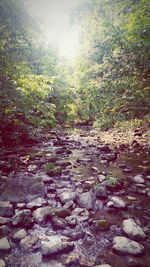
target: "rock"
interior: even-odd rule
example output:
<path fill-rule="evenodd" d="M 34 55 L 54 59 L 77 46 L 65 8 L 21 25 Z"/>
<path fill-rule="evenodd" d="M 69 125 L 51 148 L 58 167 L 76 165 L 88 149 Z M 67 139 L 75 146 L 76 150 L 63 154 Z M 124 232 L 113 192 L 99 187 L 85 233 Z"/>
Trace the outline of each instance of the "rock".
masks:
<path fill-rule="evenodd" d="M 13 235 L 13 238 L 15 241 L 19 241 L 27 236 L 27 231 L 24 229 L 22 229 L 18 231 Z"/>
<path fill-rule="evenodd" d="M 85 256 L 80 256 L 78 259 L 79 262 L 81 266 L 86 267 L 91 267 L 95 266 L 95 260 L 90 258 L 86 258 Z"/>
<path fill-rule="evenodd" d="M 125 237 L 119 236 L 118 236 L 113 239 L 113 248 L 115 251 L 120 253 L 124 255 L 128 254 L 135 255 L 135 256 L 143 253 L 144 251 L 144 247 L 140 244 Z"/>
<path fill-rule="evenodd" d="M 112 198 L 111 196 L 112 203 L 113 201 L 113 206 L 117 208 L 125 208 L 126 205 L 123 200 L 119 197 L 113 196 Z"/>
<path fill-rule="evenodd" d="M 117 156 L 117 154 L 115 153 L 111 153 L 107 154 L 103 154 L 101 157 L 102 160 L 107 160 L 108 162 L 116 160 Z"/>
<path fill-rule="evenodd" d="M 27 169 L 29 172 L 33 172 L 37 170 L 37 165 L 29 165 L 27 168 Z"/>
<path fill-rule="evenodd" d="M 4 202 L 0 201 L 0 216 L 5 217 L 12 217 L 13 215 L 13 208 L 12 203 L 11 205 L 9 201 Z"/>
<path fill-rule="evenodd" d="M 9 227 L 6 225 L 2 225 L 0 228 L 0 236 L 4 236 L 8 235 L 11 231 Z"/>
<path fill-rule="evenodd" d="M 72 264 L 77 264 L 77 259 L 76 255 L 72 254 L 67 255 L 69 254 L 65 254 L 60 257 L 62 258 L 60 258 L 62 263 L 66 266 L 70 265 L 69 266 Z"/>
<path fill-rule="evenodd" d="M 6 265 L 4 260 L 0 259 L 0 267 L 5 267 Z"/>
<path fill-rule="evenodd" d="M 138 184 L 140 183 L 144 183 L 145 182 L 141 175 L 137 175 L 133 177 L 133 181 Z"/>
<path fill-rule="evenodd" d="M 135 267 L 143 267 L 146 265 L 143 265 L 143 263 L 135 259 L 131 258 L 129 258 L 128 261 L 128 266 Z"/>
<path fill-rule="evenodd" d="M 27 229 L 32 227 L 34 223 L 34 221 L 32 217 L 31 216 L 32 214 L 30 210 L 26 209 L 18 211 L 17 211 L 13 217 L 12 220 L 12 225 L 14 226 L 18 226 L 20 225 Z"/>
<path fill-rule="evenodd" d="M 10 218 L 0 217 L 0 225 L 4 225 L 10 223 L 11 219 Z"/>
<path fill-rule="evenodd" d="M 106 178 L 106 176 L 101 174 L 101 175 L 98 176 L 98 179 L 100 183 L 103 182 Z"/>
<path fill-rule="evenodd" d="M 134 238 L 141 239 L 145 238 L 146 236 L 141 227 L 136 224 L 132 219 L 127 219 L 129 220 L 124 220 L 123 223 L 123 230 L 130 238 Z"/>
<path fill-rule="evenodd" d="M 34 220 L 38 223 L 42 223 L 47 217 L 50 217 L 51 219 L 52 215 L 52 208 L 48 206 L 47 207 L 43 207 L 36 209 L 33 213 Z"/>
<path fill-rule="evenodd" d="M 103 264 L 99 265 L 94 266 L 96 267 L 111 267 L 111 265 L 107 264 Z"/>
<path fill-rule="evenodd" d="M 68 191 L 65 191 L 60 194 L 59 193 L 59 197 L 62 203 L 64 204 L 68 202 L 69 201 L 77 199 L 76 198 L 76 192 L 70 191 L 71 190 L 66 190 Z"/>
<path fill-rule="evenodd" d="M 67 226 L 67 224 L 65 220 L 61 218 L 55 217 L 52 218 L 53 227 L 56 229 L 65 229 Z"/>
<path fill-rule="evenodd" d="M 59 236 L 55 236 L 57 235 L 53 236 L 49 236 L 48 239 L 50 240 L 46 241 L 42 241 L 41 243 L 42 255 L 44 256 L 48 256 L 65 251 L 66 250 L 72 250 L 74 246 L 75 245 L 71 242 L 66 241 L 63 237 Z"/>
<path fill-rule="evenodd" d="M 107 192 L 105 188 L 103 187 L 99 187 L 95 189 L 95 193 L 96 197 L 100 198 L 101 199 L 106 199 L 108 195 L 107 196 Z"/>
<path fill-rule="evenodd" d="M 37 223 L 41 223 L 48 218 L 53 218 L 51 217 L 55 216 L 62 218 L 66 218 L 65 217 L 70 215 L 70 210 L 62 207 L 63 208 L 56 207 L 52 207 L 48 206 L 46 207 L 42 207 L 37 209 L 33 212 L 33 216 L 35 220 Z"/>
<path fill-rule="evenodd" d="M 91 191 L 83 193 L 82 192 L 79 196 L 78 194 L 78 198 L 77 201 L 80 206 L 81 207 L 87 209 L 92 209 L 95 203 L 96 199 L 95 194 Z"/>
<path fill-rule="evenodd" d="M 105 219 L 98 219 L 96 220 L 95 220 L 92 222 L 96 230 L 105 231 L 109 230 L 110 228 L 110 223 Z"/>
<path fill-rule="evenodd" d="M 98 146 L 97 149 L 101 152 L 110 153 L 111 151 L 111 150 L 108 145 L 100 145 L 102 146 Z"/>
<path fill-rule="evenodd" d="M 91 169 L 94 171 L 98 171 L 98 168 L 93 166 Z"/>
<path fill-rule="evenodd" d="M 76 226 L 77 222 L 77 218 L 73 215 L 71 216 L 66 217 L 66 221 L 69 226 Z"/>
<path fill-rule="evenodd" d="M 67 236 L 68 237 L 73 241 L 79 240 L 80 239 L 84 237 L 85 234 L 86 233 L 81 230 L 70 230 L 72 231 L 68 230 L 64 230 L 63 235 Z"/>
<path fill-rule="evenodd" d="M 28 251 L 31 250 L 29 251 L 33 251 L 40 247 L 40 245 L 41 245 L 38 237 L 35 237 L 30 235 L 28 236 L 24 237 L 26 238 L 21 239 L 20 244 L 22 248 Z"/>
<path fill-rule="evenodd" d="M 39 197 L 30 202 L 26 204 L 26 206 L 28 209 L 32 209 L 35 208 L 40 207 L 44 204 L 46 204 L 46 200 L 43 198 Z"/>
<path fill-rule="evenodd" d="M 11 248 L 8 240 L 7 237 L 4 237 L 0 239 L 0 252 L 9 252 Z"/>

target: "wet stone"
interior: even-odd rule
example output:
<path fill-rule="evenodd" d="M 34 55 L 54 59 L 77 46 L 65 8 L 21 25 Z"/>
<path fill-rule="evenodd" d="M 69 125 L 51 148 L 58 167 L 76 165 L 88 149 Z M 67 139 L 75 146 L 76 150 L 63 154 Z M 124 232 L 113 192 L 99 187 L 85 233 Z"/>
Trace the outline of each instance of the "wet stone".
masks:
<path fill-rule="evenodd" d="M 87 209 L 92 209 L 94 206 L 96 199 L 95 194 L 91 191 L 83 193 L 82 192 L 79 196 L 78 194 L 78 197 L 77 201 L 80 206 L 81 207 Z"/>
<path fill-rule="evenodd" d="M 5 217 L 11 217 L 13 214 L 13 208 L 12 204 L 8 201 L 4 202 L 0 201 L 0 216 Z"/>
<path fill-rule="evenodd" d="M 5 267 L 6 265 L 4 260 L 0 259 L 0 267 Z"/>
<path fill-rule="evenodd" d="M 5 238 L 1 238 L 0 241 L 0 252 L 9 252 L 11 248 L 8 240 L 7 237 L 3 237 Z"/>
<path fill-rule="evenodd" d="M 127 219 L 129 220 L 124 220 L 123 223 L 123 231 L 131 238 L 142 239 L 146 237 L 146 236 L 141 227 L 136 224 L 132 219 Z"/>
<path fill-rule="evenodd" d="M 0 217 L 0 225 L 4 225 L 10 223 L 11 219 L 10 218 Z"/>
<path fill-rule="evenodd" d="M 32 209 L 35 208 L 40 207 L 44 204 L 46 204 L 46 200 L 43 198 L 39 197 L 37 198 L 36 198 L 32 201 L 26 204 L 26 206 L 28 209 Z"/>
<path fill-rule="evenodd" d="M 55 236 L 55 235 L 53 236 L 49 236 L 48 239 L 50 240 L 46 241 L 42 241 L 41 243 L 42 255 L 44 256 L 48 256 L 56 254 L 62 252 L 66 250 L 72 250 L 74 246 L 75 245 L 71 242 L 66 241 L 65 238 L 63 241 L 63 237 L 59 236 Z"/>
<path fill-rule="evenodd" d="M 143 253 L 144 251 L 144 247 L 142 245 L 135 241 L 133 241 L 125 237 L 120 236 L 113 238 L 113 248 L 115 251 L 124 255 L 128 254 L 135 255 L 139 255 Z"/>
<path fill-rule="evenodd" d="M 15 241 L 19 241 L 27 236 L 27 231 L 24 229 L 22 229 L 18 231 L 13 235 L 13 238 Z"/>

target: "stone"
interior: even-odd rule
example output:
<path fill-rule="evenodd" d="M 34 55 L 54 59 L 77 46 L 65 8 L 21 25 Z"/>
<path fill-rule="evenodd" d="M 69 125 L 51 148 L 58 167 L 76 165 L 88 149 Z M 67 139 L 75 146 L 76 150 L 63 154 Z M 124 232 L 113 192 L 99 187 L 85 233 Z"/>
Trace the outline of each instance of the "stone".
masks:
<path fill-rule="evenodd" d="M 140 183 L 144 183 L 145 182 L 141 175 L 137 175 L 133 177 L 133 181 L 138 184 Z"/>
<path fill-rule="evenodd" d="M 7 237 L 4 237 L 0 239 L 0 252 L 9 252 L 11 248 L 8 240 Z"/>
<path fill-rule="evenodd" d="M 77 201 L 80 207 L 87 209 L 92 209 L 94 206 L 96 199 L 96 198 L 95 194 L 91 191 L 87 192 L 86 192 L 79 194 L 81 195 L 78 195 Z"/>
<path fill-rule="evenodd" d="M 146 236 L 141 227 L 136 224 L 133 220 L 134 219 L 127 219 L 129 220 L 124 220 L 123 223 L 123 231 L 131 238 L 142 239 L 146 237 Z"/>
<path fill-rule="evenodd" d="M 20 244 L 20 245 L 23 249 L 28 251 L 29 250 L 33 251 L 40 247 L 40 245 L 41 245 L 38 237 L 35 237 L 31 235 L 26 236 L 25 238 L 21 239 Z"/>
<path fill-rule="evenodd" d="M 24 229 L 22 229 L 18 231 L 13 235 L 13 238 L 15 241 L 19 241 L 27 236 L 27 231 Z"/>
<path fill-rule="evenodd" d="M 65 254 L 61 256 L 61 262 L 66 266 L 70 265 L 69 266 L 72 264 L 76 264 L 77 263 L 77 259 L 76 255 L 72 254 L 67 255 L 69 254 Z"/>
<path fill-rule="evenodd" d="M 111 265 L 107 264 L 103 264 L 94 266 L 95 267 L 111 267 Z"/>
<path fill-rule="evenodd" d="M 95 193 L 96 197 L 97 197 L 101 199 L 106 199 L 108 195 L 107 196 L 107 192 L 106 189 L 102 187 L 98 187 L 97 189 L 96 187 Z"/>
<path fill-rule="evenodd" d="M 110 223 L 105 219 L 98 219 L 96 220 L 95 220 L 92 222 L 94 226 L 96 229 L 96 230 L 105 231 L 109 230 L 110 228 Z"/>
<path fill-rule="evenodd" d="M 17 211 L 13 217 L 12 220 L 12 225 L 14 226 L 18 226 L 20 225 L 27 229 L 32 227 L 34 223 L 33 218 L 31 216 L 32 214 L 30 210 L 26 209 L 18 211 Z"/>
<path fill-rule="evenodd" d="M 106 176 L 101 174 L 101 175 L 98 176 L 98 178 L 99 182 L 103 182 L 106 178 Z"/>
<path fill-rule="evenodd" d="M 115 251 L 124 255 L 136 255 L 134 256 L 142 254 L 144 251 L 144 247 L 142 245 L 135 241 L 133 241 L 125 237 L 121 236 L 118 236 L 113 239 L 113 248 Z"/>
<path fill-rule="evenodd" d="M 61 218 L 55 217 L 52 218 L 53 227 L 56 229 L 59 229 L 57 228 L 61 229 L 65 229 L 67 226 L 67 224 L 65 220 Z"/>
<path fill-rule="evenodd" d="M 46 241 L 41 241 L 41 245 L 42 253 L 43 256 L 48 256 L 58 253 L 60 253 L 66 250 L 72 250 L 74 246 L 75 245 L 71 242 L 68 242 L 68 239 L 64 239 L 64 237 L 53 235 L 55 236 L 49 236 L 48 239 L 50 240 Z"/>
<path fill-rule="evenodd" d="M 5 267 L 6 265 L 4 260 L 0 259 L 0 267 Z"/>
<path fill-rule="evenodd" d="M 26 206 L 28 209 L 32 209 L 35 208 L 40 207 L 44 204 L 46 204 L 46 200 L 43 198 L 39 197 L 30 202 L 26 204 Z"/>
<path fill-rule="evenodd" d="M 86 233 L 81 230 L 64 230 L 63 235 L 64 235 L 70 238 L 72 240 L 70 241 L 75 241 L 83 238 L 85 234 Z"/>
<path fill-rule="evenodd" d="M 27 169 L 29 172 L 33 172 L 37 170 L 37 165 L 29 165 L 27 168 Z"/>
<path fill-rule="evenodd" d="M 8 201 L 2 202 L 4 201 L 0 201 L 0 216 L 5 217 L 12 217 L 13 215 L 13 208 L 12 204 Z"/>
<path fill-rule="evenodd" d="M 78 259 L 78 260 L 80 264 L 80 266 L 87 267 L 91 267 L 95 266 L 95 260 L 90 258 L 86 258 L 85 256 L 80 256 Z"/>
<path fill-rule="evenodd" d="M 48 206 L 44 207 L 42 207 L 37 209 L 33 212 L 33 216 L 34 220 L 38 223 L 42 223 L 47 217 L 52 217 L 52 208 Z"/>
<path fill-rule="evenodd" d="M 113 206 L 117 208 L 125 208 L 126 205 L 123 200 L 119 197 L 113 196 L 112 198 L 111 196 L 112 203 L 113 201 Z"/>
<path fill-rule="evenodd" d="M 11 219 L 10 218 L 0 217 L 0 225 L 4 225 L 10 223 Z"/>
<path fill-rule="evenodd" d="M 76 192 L 75 192 L 68 190 L 66 191 L 65 191 L 60 194 L 58 195 L 60 196 L 58 196 L 63 204 L 67 203 L 69 201 L 77 199 L 76 198 Z"/>

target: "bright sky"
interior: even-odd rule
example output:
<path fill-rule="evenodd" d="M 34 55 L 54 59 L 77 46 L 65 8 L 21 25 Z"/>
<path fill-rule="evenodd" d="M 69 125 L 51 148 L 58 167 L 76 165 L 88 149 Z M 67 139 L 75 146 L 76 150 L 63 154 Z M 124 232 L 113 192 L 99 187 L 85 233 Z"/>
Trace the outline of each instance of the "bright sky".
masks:
<path fill-rule="evenodd" d="M 85 1 L 86 0 L 25 0 L 25 4 L 26 3 L 31 15 L 36 19 L 41 26 L 44 34 L 45 36 L 46 42 L 49 42 L 54 45 L 56 44 L 61 54 L 69 59 L 73 59 L 76 55 L 78 51 L 79 42 L 78 37 L 78 29 L 77 25 L 71 25 L 70 20 L 71 15 L 74 9 L 80 5 L 81 3 Z"/>

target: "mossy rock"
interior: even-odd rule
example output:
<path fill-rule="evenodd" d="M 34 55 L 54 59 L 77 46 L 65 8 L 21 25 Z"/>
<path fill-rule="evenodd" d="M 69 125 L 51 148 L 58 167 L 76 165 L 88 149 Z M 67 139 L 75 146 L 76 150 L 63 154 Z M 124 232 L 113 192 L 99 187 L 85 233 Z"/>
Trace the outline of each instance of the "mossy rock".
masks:
<path fill-rule="evenodd" d="M 56 176 L 61 174 L 62 168 L 59 166 L 55 166 L 54 164 L 50 163 L 48 163 L 45 167 L 46 174 L 48 174 L 50 176 Z"/>
<path fill-rule="evenodd" d="M 95 225 L 96 230 L 105 231 L 109 230 L 110 228 L 110 223 L 105 219 L 101 219 L 93 221 L 94 227 Z"/>

